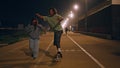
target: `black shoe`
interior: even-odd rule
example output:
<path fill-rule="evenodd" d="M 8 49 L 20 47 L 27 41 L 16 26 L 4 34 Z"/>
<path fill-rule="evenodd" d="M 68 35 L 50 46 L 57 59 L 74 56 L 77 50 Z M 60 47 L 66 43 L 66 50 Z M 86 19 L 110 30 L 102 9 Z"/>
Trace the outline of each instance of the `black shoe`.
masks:
<path fill-rule="evenodd" d="M 37 58 L 32 55 L 34 54 L 31 55 L 33 59 L 35 59 Z"/>
<path fill-rule="evenodd" d="M 34 61 L 36 58 L 37 57 L 33 57 Z"/>
<path fill-rule="evenodd" d="M 31 54 L 31 57 L 33 57 L 33 54 Z"/>

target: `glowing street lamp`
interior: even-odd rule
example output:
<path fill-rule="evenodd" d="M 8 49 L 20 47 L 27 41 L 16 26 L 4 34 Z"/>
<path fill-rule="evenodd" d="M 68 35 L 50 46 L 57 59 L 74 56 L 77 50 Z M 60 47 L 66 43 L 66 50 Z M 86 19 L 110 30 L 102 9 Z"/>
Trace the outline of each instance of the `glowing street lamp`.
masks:
<path fill-rule="evenodd" d="M 76 4 L 72 7 L 76 10 L 80 9 L 78 8 L 80 7 Z"/>
<path fill-rule="evenodd" d="M 62 27 L 63 29 L 67 26 L 69 19 L 70 18 L 67 18 L 63 20 L 62 23 Z"/>
<path fill-rule="evenodd" d="M 71 18 L 75 17 L 74 16 L 73 12 L 71 10 L 70 13 L 68 16 Z"/>
<path fill-rule="evenodd" d="M 66 18 L 62 21 L 62 25 L 63 29 L 67 26 L 69 21 L 70 21 L 70 18 L 73 18 L 75 14 L 72 12 L 75 10 L 78 10 L 79 8 L 79 7 L 76 3 L 73 7 L 74 10 L 72 11 L 69 12 L 71 13 L 69 13 L 67 18 Z"/>
<path fill-rule="evenodd" d="M 74 12 L 78 11 L 79 7 L 78 3 L 77 5 L 76 3 L 73 7 L 74 10 L 77 10 Z M 79 17 L 77 13 L 76 12 L 77 17 L 76 22 L 75 26 L 76 24 L 76 30 L 78 30 L 78 19 Z"/>

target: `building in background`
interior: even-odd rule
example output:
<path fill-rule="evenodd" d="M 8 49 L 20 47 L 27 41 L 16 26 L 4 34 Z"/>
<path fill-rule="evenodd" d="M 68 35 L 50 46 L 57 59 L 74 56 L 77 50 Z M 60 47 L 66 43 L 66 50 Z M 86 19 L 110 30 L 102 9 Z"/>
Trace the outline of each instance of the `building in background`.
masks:
<path fill-rule="evenodd" d="M 100 35 L 98 36 L 103 36 L 110 39 L 115 39 L 120 40 L 120 0 L 106 0 L 106 1 L 100 4 L 94 8 L 88 11 L 87 14 L 88 14 L 87 17 L 87 33 L 94 34 L 95 36 Z M 86 26 L 85 21 L 86 23 L 85 18 L 86 18 L 84 15 L 79 18 L 78 28 L 79 32 L 86 32 Z"/>

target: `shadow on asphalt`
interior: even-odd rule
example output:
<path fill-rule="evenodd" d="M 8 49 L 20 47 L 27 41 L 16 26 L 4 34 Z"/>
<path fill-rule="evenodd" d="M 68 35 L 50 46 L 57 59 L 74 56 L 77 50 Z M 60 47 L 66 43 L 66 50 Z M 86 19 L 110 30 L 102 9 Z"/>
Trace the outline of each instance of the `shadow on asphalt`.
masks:
<path fill-rule="evenodd" d="M 43 53 L 47 56 L 51 58 L 54 58 L 54 56 L 50 55 L 51 54 L 47 51 L 42 49 L 39 49 L 39 52 L 42 53 Z M 25 55 L 30 56 L 31 56 L 32 53 L 31 53 L 30 49 L 26 48 L 24 48 L 20 50 L 23 51 Z"/>
<path fill-rule="evenodd" d="M 48 61 L 44 61 L 43 63 L 43 61 L 36 64 L 37 65 L 44 65 L 53 66 L 59 63 L 55 61 L 55 56 L 57 55 L 51 55 L 48 51 L 41 49 L 39 49 L 39 52 L 46 54 L 44 55 L 51 58 L 52 59 Z M 20 50 L 23 51 L 26 56 L 30 56 L 31 58 L 31 52 L 28 48 L 24 48 Z M 46 64 L 49 62 L 50 62 L 50 64 Z M 59 62 L 61 62 L 60 60 Z"/>
<path fill-rule="evenodd" d="M 16 58 L 0 59 L 0 68 L 18 68 L 19 67 L 19 68 L 29 68 L 31 65 L 37 65 L 38 67 L 39 65 L 47 65 L 47 66 L 50 66 L 50 67 L 58 65 L 61 61 L 58 62 L 54 61 L 56 55 L 51 55 L 49 52 L 42 49 L 39 49 L 40 52 L 46 55 L 45 56 L 50 57 L 50 59 L 47 60 L 41 61 L 40 62 L 36 62 L 37 61 L 26 57 L 16 57 Z M 27 56 L 30 56 L 31 57 L 31 53 L 30 53 L 30 50 L 28 48 L 22 48 L 21 51 Z M 24 61 L 28 61 L 28 62 L 24 62 Z M 41 57 L 38 57 L 38 59 Z M 38 60 L 37 60 L 38 61 Z M 34 61 L 35 61 L 35 62 Z M 17 63 L 16 63 L 17 62 Z"/>

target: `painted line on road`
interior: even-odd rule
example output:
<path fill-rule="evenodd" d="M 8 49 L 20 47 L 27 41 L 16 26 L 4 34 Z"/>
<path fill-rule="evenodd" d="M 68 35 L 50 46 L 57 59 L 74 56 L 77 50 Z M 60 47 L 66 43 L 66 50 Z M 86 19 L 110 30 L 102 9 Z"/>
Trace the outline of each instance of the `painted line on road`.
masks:
<path fill-rule="evenodd" d="M 27 44 L 26 42 L 25 44 L 15 48 L 9 51 L 10 52 L 15 52 L 15 51 L 20 49 L 26 46 Z"/>
<path fill-rule="evenodd" d="M 47 52 L 52 45 L 53 41 L 53 39 L 45 50 L 45 52 L 46 50 Z M 38 61 L 37 62 L 37 63 L 41 62 L 45 55 L 46 54 L 42 54 L 42 55 Z M 31 68 L 37 68 L 37 65 L 35 65 Z"/>
<path fill-rule="evenodd" d="M 81 46 L 74 40 L 69 36 L 67 35 L 68 38 L 72 41 L 84 52 L 96 63 L 102 68 L 104 68 L 106 67 L 102 64 L 95 58 L 88 52 Z"/>
<path fill-rule="evenodd" d="M 70 49 L 67 49 L 65 50 L 60 50 L 63 52 L 78 52 L 83 50 Z"/>

